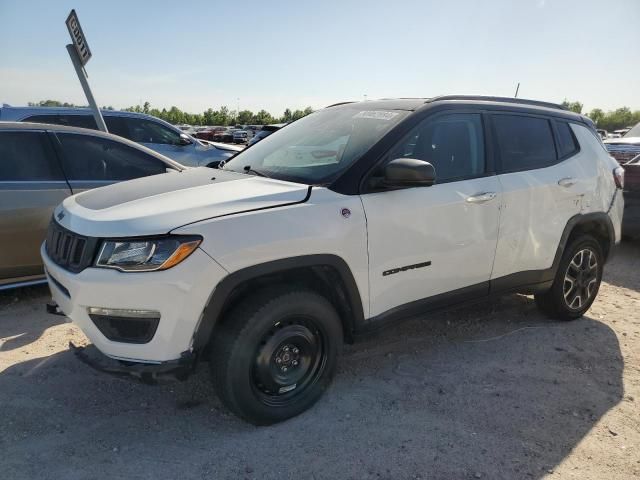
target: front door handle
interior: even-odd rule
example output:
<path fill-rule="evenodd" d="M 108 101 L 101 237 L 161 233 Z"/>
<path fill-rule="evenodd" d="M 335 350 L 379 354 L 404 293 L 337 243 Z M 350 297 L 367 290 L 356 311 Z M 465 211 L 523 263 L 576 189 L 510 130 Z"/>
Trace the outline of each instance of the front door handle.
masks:
<path fill-rule="evenodd" d="M 572 186 L 576 183 L 576 179 L 569 177 L 565 177 L 567 178 L 563 178 L 558 181 L 558 185 L 562 186 L 563 187 L 567 187 L 567 188 Z"/>
<path fill-rule="evenodd" d="M 480 204 L 488 202 L 494 199 L 498 195 L 494 192 L 484 192 L 466 198 L 466 203 Z"/>

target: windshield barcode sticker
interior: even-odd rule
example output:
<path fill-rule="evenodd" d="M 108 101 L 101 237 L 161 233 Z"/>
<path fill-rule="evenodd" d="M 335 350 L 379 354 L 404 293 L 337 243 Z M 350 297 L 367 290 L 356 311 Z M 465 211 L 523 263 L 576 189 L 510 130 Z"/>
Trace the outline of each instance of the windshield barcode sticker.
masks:
<path fill-rule="evenodd" d="M 361 111 L 354 115 L 353 118 L 361 118 L 383 120 L 390 120 L 397 116 L 399 112 L 385 111 Z"/>

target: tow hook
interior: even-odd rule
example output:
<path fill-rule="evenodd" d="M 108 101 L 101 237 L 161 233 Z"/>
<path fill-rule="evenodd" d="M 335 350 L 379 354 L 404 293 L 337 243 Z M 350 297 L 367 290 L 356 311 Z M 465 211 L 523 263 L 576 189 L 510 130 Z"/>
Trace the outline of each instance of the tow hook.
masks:
<path fill-rule="evenodd" d="M 46 309 L 47 313 L 60 316 L 65 316 L 65 315 L 60 309 L 58 305 L 55 301 L 51 301 L 46 303 Z"/>

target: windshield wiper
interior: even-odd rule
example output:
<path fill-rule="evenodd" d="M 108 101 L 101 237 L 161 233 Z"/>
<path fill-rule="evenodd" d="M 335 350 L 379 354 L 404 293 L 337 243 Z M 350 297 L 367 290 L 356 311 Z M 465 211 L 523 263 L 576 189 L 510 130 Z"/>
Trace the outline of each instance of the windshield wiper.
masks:
<path fill-rule="evenodd" d="M 248 166 L 243 167 L 244 172 L 248 174 L 250 174 L 252 173 L 258 176 L 267 178 L 271 178 L 266 174 L 260 171 L 253 169 L 250 165 L 246 165 Z"/>

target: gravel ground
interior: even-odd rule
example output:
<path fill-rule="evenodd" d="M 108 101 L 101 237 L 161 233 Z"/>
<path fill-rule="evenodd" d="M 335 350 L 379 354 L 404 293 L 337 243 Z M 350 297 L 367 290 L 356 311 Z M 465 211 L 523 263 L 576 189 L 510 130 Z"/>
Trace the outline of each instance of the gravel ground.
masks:
<path fill-rule="evenodd" d="M 0 293 L 0 477 L 8 479 L 114 479 L 269 478 L 288 479 L 410 479 L 515 479 L 524 478 L 627 479 L 640 478 L 640 245 L 626 243 L 607 267 L 598 300 L 583 319 L 567 323 L 551 322 L 538 313 L 531 297 L 516 295 L 406 322 L 345 348 L 340 370 L 331 388 L 314 408 L 293 420 L 271 427 L 255 428 L 226 413 L 210 387 L 206 363 L 187 382 L 149 386 L 96 373 L 78 361 L 67 347 L 69 341 L 86 342 L 81 332 L 62 318 L 45 314 L 46 287 Z"/>

